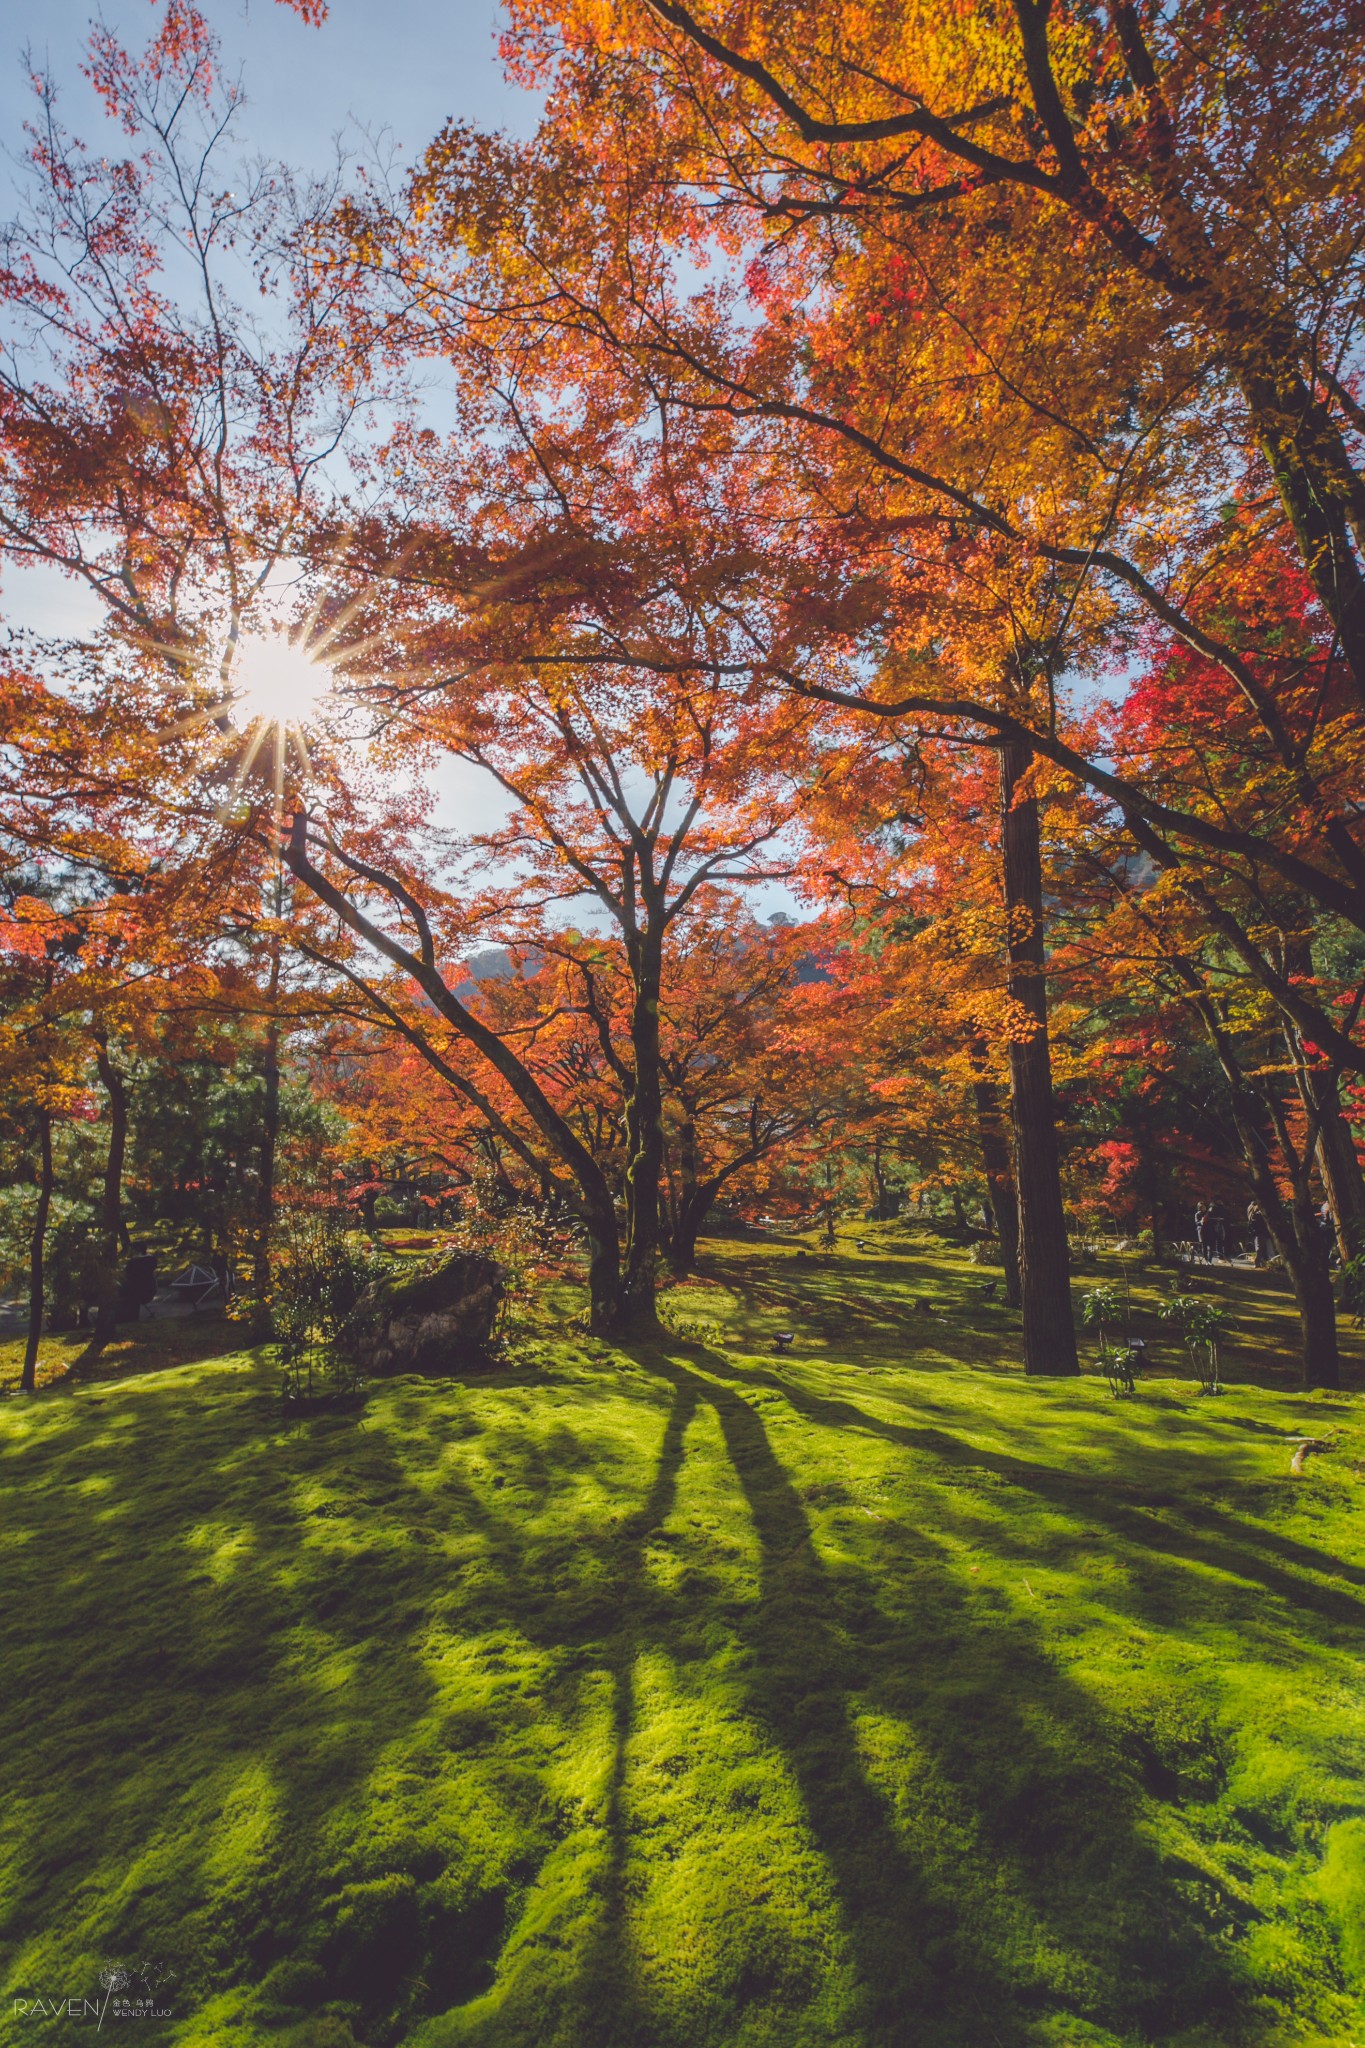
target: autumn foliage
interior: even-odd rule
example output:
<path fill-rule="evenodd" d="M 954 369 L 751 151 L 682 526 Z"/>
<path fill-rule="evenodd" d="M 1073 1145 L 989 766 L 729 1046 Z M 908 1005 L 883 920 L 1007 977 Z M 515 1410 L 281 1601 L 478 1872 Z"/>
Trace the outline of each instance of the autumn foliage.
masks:
<path fill-rule="evenodd" d="M 1028 1372 L 1077 1370 L 1068 1270 L 1078 1238 L 1103 1228 L 1178 1246 L 1199 1199 L 1263 1216 L 1299 1305 L 1309 1383 L 1336 1380 L 1333 1264 L 1365 1256 L 1365 1199 L 1354 1119 L 1365 1070 L 1365 583 L 1359 337 L 1364 16 L 1339 6 L 881 6 L 512 0 L 502 48 L 544 115 L 527 141 L 452 125 L 401 183 L 369 166 L 228 173 L 236 106 L 204 15 L 169 4 L 140 53 L 99 30 L 89 68 L 112 125 L 98 146 L 67 134 L 49 81 L 37 81 L 24 191 L 0 273 L 0 546 L 9 571 L 65 576 L 98 610 L 93 634 L 11 641 L 1 679 L 3 1078 L 14 1169 L 34 1187 L 28 1271 L 38 1344 L 50 1204 L 92 1164 L 66 1126 L 99 1123 L 104 1321 L 124 1226 L 129 1082 L 193 1040 L 249 1079 L 260 1122 L 240 1214 L 200 1224 L 263 1299 L 281 1189 L 446 1226 L 477 1210 L 519 1216 L 584 1279 L 598 1329 L 650 1328 L 658 1289 L 716 1224 L 915 1205 L 998 1257 Z M 242 692 L 263 646 L 296 695 L 264 709 Z"/>

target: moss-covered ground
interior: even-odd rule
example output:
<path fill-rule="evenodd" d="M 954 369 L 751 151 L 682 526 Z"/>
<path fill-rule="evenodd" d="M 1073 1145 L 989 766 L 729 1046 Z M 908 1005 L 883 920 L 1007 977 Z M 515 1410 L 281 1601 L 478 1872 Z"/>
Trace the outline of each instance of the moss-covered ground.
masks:
<path fill-rule="evenodd" d="M 156 2011 L 132 2036 L 197 2048 L 892 2048 L 1226 2048 L 1365 2043 L 1365 1531 L 1362 1397 L 1293 1392 L 1284 1299 L 1249 1280 L 1223 1276 L 1240 1324 L 1221 1399 L 1200 1397 L 1168 1345 L 1133 1400 L 1114 1400 L 1101 1379 L 1025 1383 L 1012 1322 L 963 1255 L 880 1230 L 826 1261 L 779 1246 L 709 1245 L 699 1281 L 665 1298 L 673 1333 L 623 1351 L 569 1333 L 573 1290 L 549 1286 L 505 1367 L 479 1378 L 382 1383 L 360 1413 L 285 1422 L 268 1360 L 232 1349 L 228 1326 L 148 1330 L 83 1366 L 75 1338 L 49 1348 L 39 1397 L 0 1403 L 0 1740 L 4 2023 L 11 2039 L 58 2038 L 96 2019 L 46 2019 L 31 2002 L 105 1997 L 111 1964 L 160 1971 Z M 1292 1437 L 1331 1443 L 1291 1476 Z"/>

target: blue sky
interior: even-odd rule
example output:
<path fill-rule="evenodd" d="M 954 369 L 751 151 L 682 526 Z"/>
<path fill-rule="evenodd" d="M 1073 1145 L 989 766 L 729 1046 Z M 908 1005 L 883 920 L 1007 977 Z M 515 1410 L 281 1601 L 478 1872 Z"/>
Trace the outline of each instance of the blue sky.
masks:
<path fill-rule="evenodd" d="M 388 127 L 409 156 L 415 156 L 448 117 L 476 119 L 485 125 L 527 128 L 534 118 L 535 101 L 506 85 L 496 51 L 498 7 L 483 0 L 334 0 L 326 24 L 313 30 L 275 0 L 199 0 L 223 43 L 225 68 L 242 81 L 249 102 L 242 133 L 259 151 L 307 166 L 326 162 L 333 136 L 355 118 L 369 129 Z M 4 75 L 0 82 L 0 127 L 8 154 L 15 149 L 28 98 L 22 54 L 27 46 L 62 86 L 72 125 L 93 141 L 92 98 L 79 75 L 82 53 L 92 19 L 101 18 L 133 47 L 144 43 L 158 15 L 148 0 L 109 0 L 97 9 L 87 0 L 37 0 L 36 6 L 0 9 Z"/>
<path fill-rule="evenodd" d="M 336 137 L 387 134 L 406 160 L 414 162 L 445 121 L 453 117 L 529 132 L 537 111 L 536 99 L 506 83 L 496 47 L 500 8 L 488 0 L 334 0 L 325 24 L 313 29 L 277 0 L 199 0 L 222 43 L 224 70 L 241 84 L 246 97 L 237 132 L 241 153 L 284 159 L 304 170 L 324 168 L 334 157 Z M 39 0 L 31 7 L 0 9 L 0 218 L 9 212 L 24 150 L 23 125 L 32 111 L 27 59 L 55 79 L 64 123 L 94 149 L 105 136 L 111 154 L 127 144 L 80 73 L 92 24 L 101 20 L 133 49 L 146 44 L 161 11 L 147 0 Z M 58 575 L 10 569 L 4 577 L 5 622 L 50 634 L 92 629 L 99 612 L 92 599 Z"/>
<path fill-rule="evenodd" d="M 285 159 L 305 169 L 329 164 L 338 135 L 387 132 L 407 161 L 414 161 L 445 121 L 453 117 L 528 130 L 535 119 L 536 101 L 505 83 L 496 47 L 498 8 L 488 0 L 332 0 L 328 21 L 315 30 L 275 0 L 200 0 L 222 43 L 225 72 L 239 80 L 246 98 L 237 132 L 241 152 Z M 18 179 L 24 124 L 32 109 L 26 54 L 57 83 L 64 123 L 96 149 L 105 135 L 111 153 L 127 145 L 80 73 L 92 21 L 100 19 L 133 49 L 145 43 L 159 16 L 148 0 L 107 0 L 97 11 L 88 0 L 44 0 L 26 16 L 7 8 L 0 16 L 0 135 L 3 139 L 4 214 Z M 10 568 L 4 576 L 3 622 L 55 635 L 94 629 L 101 615 L 95 599 L 58 573 Z M 476 825 L 495 821 L 505 807 L 453 762 L 437 775 L 443 810 Z"/>
<path fill-rule="evenodd" d="M 447 119 L 456 118 L 528 133 L 534 125 L 538 102 L 505 81 L 496 46 L 500 10 L 493 0 L 333 0 L 326 23 L 314 30 L 275 0 L 197 0 L 222 42 L 224 69 L 242 85 L 246 100 L 236 134 L 242 153 L 284 159 L 304 170 L 325 167 L 335 154 L 335 137 L 387 133 L 406 161 L 414 161 Z M 0 12 L 0 149 L 3 153 L 1 216 L 8 212 L 31 101 L 24 52 L 57 81 L 65 124 L 94 148 L 106 134 L 111 154 L 127 145 L 80 74 L 91 21 L 101 19 L 134 49 L 147 41 L 160 13 L 148 0 L 108 0 L 97 10 L 89 0 L 37 0 L 25 17 L 15 7 Z M 0 614 L 5 623 L 55 635 L 93 630 L 100 614 L 94 601 L 57 573 L 8 569 Z M 476 830 L 491 825 L 505 815 L 505 804 L 481 775 L 452 760 L 431 776 L 442 824 Z M 754 908 L 794 908 L 789 892 L 771 884 L 752 893 Z"/>

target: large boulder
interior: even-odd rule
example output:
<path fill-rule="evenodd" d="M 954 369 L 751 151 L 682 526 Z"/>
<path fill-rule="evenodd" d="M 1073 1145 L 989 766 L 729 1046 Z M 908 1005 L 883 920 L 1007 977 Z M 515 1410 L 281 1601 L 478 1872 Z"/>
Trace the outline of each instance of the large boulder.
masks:
<path fill-rule="evenodd" d="M 425 1267 L 413 1276 L 392 1275 L 379 1284 L 366 1301 L 372 1332 L 361 1363 L 373 1373 L 444 1372 L 485 1361 L 505 1289 L 504 1271 L 495 1259 L 475 1251 L 455 1250 L 436 1267 Z"/>

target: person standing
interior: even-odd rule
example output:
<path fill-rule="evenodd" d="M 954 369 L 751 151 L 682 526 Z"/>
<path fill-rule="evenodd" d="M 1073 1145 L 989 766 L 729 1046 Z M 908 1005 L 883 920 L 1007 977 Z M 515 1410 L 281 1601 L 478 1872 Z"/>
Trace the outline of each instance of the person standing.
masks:
<path fill-rule="evenodd" d="M 1258 1269 L 1264 1266 L 1268 1260 L 1270 1248 L 1270 1236 L 1267 1221 L 1259 1204 L 1253 1200 L 1247 1208 L 1247 1221 L 1252 1240 L 1253 1262 Z"/>
<path fill-rule="evenodd" d="M 1328 1266 L 1338 1266 L 1340 1262 L 1336 1230 L 1330 1202 L 1325 1200 L 1316 1213 L 1318 1228 L 1328 1248 Z"/>
<path fill-rule="evenodd" d="M 1207 1260 L 1209 1256 L 1208 1241 L 1208 1212 L 1204 1204 L 1200 1203 L 1196 1207 L 1194 1217 L 1195 1246 L 1197 1257 Z"/>
<path fill-rule="evenodd" d="M 1208 1255 L 1211 1263 L 1215 1258 L 1220 1262 L 1226 1260 L 1228 1216 L 1220 1202 L 1215 1202 L 1208 1210 L 1206 1216 L 1206 1231 L 1210 1247 Z"/>

